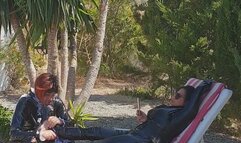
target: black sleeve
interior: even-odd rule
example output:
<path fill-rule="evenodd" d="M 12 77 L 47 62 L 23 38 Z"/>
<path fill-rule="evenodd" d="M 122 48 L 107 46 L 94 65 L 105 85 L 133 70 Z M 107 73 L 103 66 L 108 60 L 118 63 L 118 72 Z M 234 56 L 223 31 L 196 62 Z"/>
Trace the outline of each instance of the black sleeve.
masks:
<path fill-rule="evenodd" d="M 16 106 L 16 108 L 13 115 L 11 123 L 10 136 L 10 140 L 16 142 L 14 141 L 25 142 L 30 142 L 33 136 L 35 136 L 35 131 L 24 131 L 23 128 L 24 124 L 24 120 L 25 120 L 23 115 L 26 107 L 27 101 L 28 100 L 24 97 L 21 97 Z"/>
<path fill-rule="evenodd" d="M 53 104 L 54 108 L 54 112 L 55 116 L 64 120 L 66 126 L 72 126 L 72 122 L 70 117 L 65 108 L 65 106 L 61 99 L 57 98 L 55 98 L 54 101 L 54 106 Z"/>
<path fill-rule="evenodd" d="M 154 112 L 159 109 L 162 108 L 166 108 L 167 106 L 168 105 L 163 105 L 165 104 L 157 106 L 156 107 L 149 110 L 147 114 L 147 116 L 149 119 L 151 115 L 152 117 L 152 114 L 156 114 Z"/>

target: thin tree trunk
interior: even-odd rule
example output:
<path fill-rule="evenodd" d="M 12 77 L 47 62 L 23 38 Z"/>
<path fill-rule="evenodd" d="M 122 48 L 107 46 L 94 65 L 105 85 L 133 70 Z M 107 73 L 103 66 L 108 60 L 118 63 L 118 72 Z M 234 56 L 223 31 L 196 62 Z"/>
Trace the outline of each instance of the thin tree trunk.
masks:
<path fill-rule="evenodd" d="M 57 34 L 58 28 L 57 30 L 57 25 L 53 24 L 52 25 L 48 32 L 47 42 L 48 48 L 48 66 L 47 71 L 52 74 L 58 76 L 58 55 L 57 38 Z M 58 81 L 61 82 L 61 80 Z"/>
<path fill-rule="evenodd" d="M 28 76 L 30 83 L 30 87 L 33 88 L 34 88 L 34 85 L 36 77 L 36 70 L 32 61 L 30 57 L 26 43 L 26 40 L 23 33 L 22 29 L 20 28 L 20 24 L 14 12 L 12 15 L 11 13 L 11 20 L 12 26 L 14 30 L 15 34 L 17 34 L 16 39 L 17 39 L 17 43 L 20 51 L 22 55 L 23 60 L 25 67 L 26 72 Z"/>
<path fill-rule="evenodd" d="M 62 90 L 60 92 L 60 97 L 65 104 L 65 99 L 67 84 L 68 70 L 69 66 L 68 61 L 68 35 L 66 26 L 65 25 L 63 29 L 61 29 L 61 37 L 60 41 L 61 47 L 61 54 L 60 52 L 61 60 L 61 88 Z"/>
<path fill-rule="evenodd" d="M 100 5 L 100 17 L 98 25 L 97 33 L 96 38 L 96 43 L 95 48 L 93 52 L 93 59 L 86 77 L 86 79 L 81 92 L 77 99 L 75 103 L 80 104 L 86 103 L 88 100 L 91 94 L 91 92 L 94 86 L 99 70 L 101 62 L 101 60 L 103 52 L 103 44 L 105 35 L 106 23 L 108 8 L 108 0 L 101 0 Z"/>
<path fill-rule="evenodd" d="M 77 36 L 76 32 L 72 32 L 74 33 L 71 33 L 70 38 L 70 65 L 68 73 L 67 89 L 66 96 L 66 101 L 70 101 L 69 100 L 73 101 L 75 94 L 75 85 L 76 79 L 75 79 L 77 64 Z"/>
<path fill-rule="evenodd" d="M 2 26 L 0 26 L 0 48 L 3 48 L 1 47 L 2 45 L 2 38 L 1 40 L 2 36 Z"/>

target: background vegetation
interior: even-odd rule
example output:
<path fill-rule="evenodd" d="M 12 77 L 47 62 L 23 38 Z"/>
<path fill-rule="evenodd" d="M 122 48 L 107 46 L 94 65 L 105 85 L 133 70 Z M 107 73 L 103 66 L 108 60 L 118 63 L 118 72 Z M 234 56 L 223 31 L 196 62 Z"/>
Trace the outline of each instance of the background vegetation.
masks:
<path fill-rule="evenodd" d="M 241 88 L 241 38 L 241 0 L 187 0 L 181 1 L 151 0 L 141 5 L 137 5 L 127 0 L 112 0 L 110 2 L 104 46 L 104 51 L 99 76 L 103 76 L 113 78 L 120 78 L 124 79 L 133 78 L 136 80 L 145 80 L 148 86 L 134 89 L 126 89 L 121 92 L 132 95 L 149 97 L 150 96 L 168 98 L 172 89 L 181 85 L 187 81 L 190 77 L 194 77 L 202 79 L 213 79 L 219 82 L 225 83 L 234 93 L 230 101 L 222 111 L 210 129 L 220 132 L 225 132 L 232 135 L 241 136 L 241 113 L 236 111 L 241 108 L 241 98 L 240 94 Z M 77 76 L 84 76 L 91 62 L 92 56 L 91 54 L 94 48 L 94 33 L 89 33 L 87 29 L 83 28 L 78 34 L 78 57 Z M 10 63 L 19 63 L 20 56 L 13 46 L 8 48 L 7 54 L 9 58 L 2 58 L 11 65 L 11 79 L 24 79 L 24 69 L 19 65 L 14 66 Z M 89 12 L 96 22 L 98 13 L 93 4 L 86 1 Z M 40 67 L 44 66 L 44 57 L 35 55 L 34 64 Z"/>
<path fill-rule="evenodd" d="M 13 112 L 8 110 L 8 109 L 1 106 L 0 107 L 0 123 L 1 121 L 0 128 L 0 137 L 1 141 L 6 142 L 8 142 L 9 138 L 10 124 L 10 120 L 12 116 L 13 113 L 11 113 Z"/>

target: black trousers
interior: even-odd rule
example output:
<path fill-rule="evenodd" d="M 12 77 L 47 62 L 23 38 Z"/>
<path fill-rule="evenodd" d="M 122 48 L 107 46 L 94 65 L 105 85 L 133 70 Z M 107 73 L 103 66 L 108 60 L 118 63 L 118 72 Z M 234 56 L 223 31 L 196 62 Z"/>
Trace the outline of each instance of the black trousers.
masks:
<path fill-rule="evenodd" d="M 57 134 L 60 138 L 74 140 L 92 140 L 93 143 L 149 143 L 149 141 L 148 140 L 138 136 L 132 134 L 128 131 L 124 130 L 107 128 L 98 127 L 86 128 L 80 128 L 68 127 L 70 128 L 62 127 L 57 127 L 59 128 L 55 128 L 55 130 Z"/>

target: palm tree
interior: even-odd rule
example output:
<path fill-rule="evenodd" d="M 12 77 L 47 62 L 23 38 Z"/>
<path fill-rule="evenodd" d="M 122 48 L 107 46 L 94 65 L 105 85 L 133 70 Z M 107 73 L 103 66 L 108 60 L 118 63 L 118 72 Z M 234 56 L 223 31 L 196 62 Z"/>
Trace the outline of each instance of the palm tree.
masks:
<path fill-rule="evenodd" d="M 80 3 L 73 3 L 74 7 L 70 7 L 70 12 L 73 13 L 73 18 L 70 22 L 69 31 L 70 48 L 69 46 L 70 54 L 69 56 L 70 62 L 68 74 L 67 90 L 66 95 L 66 99 L 67 101 L 72 100 L 72 101 L 74 100 L 75 92 L 75 84 L 76 80 L 75 78 L 77 66 L 77 32 L 85 28 L 89 31 L 87 32 L 94 32 L 96 29 L 96 27 L 91 16 L 87 14 L 82 14 L 80 18 L 80 15 L 74 12 L 76 8 L 76 7 L 80 7 L 81 9 L 87 11 L 85 10 L 86 8 Z M 97 8 L 97 5 L 94 0 L 92 2 L 94 3 Z"/>
<path fill-rule="evenodd" d="M 74 29 L 77 29 L 79 25 L 85 25 L 85 27 L 94 27 L 93 21 L 86 11 L 86 9 L 82 0 L 71 0 L 67 1 L 57 0 L 53 1 L 39 0 L 17 0 L 13 1 L 3 0 L 0 5 L 1 11 L 5 11 L 5 16 L 1 15 L 1 23 L 3 23 L 4 27 L 8 27 L 8 20 L 12 24 L 15 31 L 17 35 L 17 40 L 20 50 L 22 54 L 28 75 L 31 82 L 31 87 L 33 87 L 36 74 L 36 71 L 29 55 L 27 47 L 31 46 L 34 47 L 38 41 L 42 41 L 39 39 L 44 39 L 43 36 L 47 38 L 45 45 L 47 45 L 48 57 L 48 71 L 56 75 L 61 75 L 62 82 L 60 91 L 64 92 L 60 95 L 64 95 L 65 91 L 65 84 L 67 77 L 66 71 L 67 56 L 68 55 L 66 47 L 67 43 L 61 42 L 62 47 L 63 51 L 61 55 L 64 57 L 63 60 L 64 65 L 62 67 L 63 72 L 57 69 L 60 67 L 58 51 L 57 36 L 60 26 L 61 25 L 67 25 L 63 27 L 68 27 L 68 31 L 70 28 L 70 23 L 74 23 Z M 32 42 L 27 44 L 26 39 L 21 28 L 28 27 L 27 34 L 31 38 L 27 40 Z M 23 23 L 20 23 L 18 19 L 20 16 L 15 13 L 16 7 L 19 13 L 24 15 L 22 18 Z M 74 32 L 72 37 L 76 37 Z M 10 11 L 12 12 L 11 17 L 10 16 Z M 65 29 L 63 33 L 66 33 Z M 64 39 L 67 39 L 66 35 Z M 61 96 L 63 100 L 64 96 Z M 65 34 L 60 34 L 64 36 Z M 73 45 L 77 44 L 70 44 Z"/>
<path fill-rule="evenodd" d="M 30 85 L 33 89 L 36 76 L 36 70 L 32 61 L 29 54 L 28 49 L 25 37 L 22 30 L 23 23 L 22 25 L 19 21 L 19 16 L 16 12 L 17 6 L 15 6 L 12 0 L 4 0 L 0 2 L 1 20 L 0 25 L 1 23 L 5 30 L 6 31 L 11 31 L 11 25 L 16 35 L 17 42 L 18 46 L 23 58 L 23 60 L 28 77 L 30 82 Z"/>
<path fill-rule="evenodd" d="M 100 15 L 97 32 L 96 35 L 96 41 L 95 48 L 93 52 L 93 55 L 92 62 L 88 71 L 82 90 L 75 103 L 82 104 L 88 101 L 89 98 L 91 94 L 91 92 L 94 86 L 95 81 L 96 81 L 100 66 L 103 52 L 103 45 L 105 34 L 106 24 L 108 8 L 108 0 L 101 0 L 99 8 L 100 10 Z"/>
<path fill-rule="evenodd" d="M 75 84 L 76 80 L 75 78 L 77 65 L 77 33 L 74 31 L 73 30 L 71 35 L 70 33 L 70 63 L 68 73 L 67 85 L 66 98 L 65 96 L 66 101 L 70 101 L 69 100 L 73 101 L 74 100 L 75 90 L 75 86 L 76 88 Z"/>
<path fill-rule="evenodd" d="M 65 99 L 65 96 L 67 88 L 67 77 L 69 68 L 68 53 L 68 34 L 66 25 L 65 24 L 62 28 L 61 26 L 60 35 L 60 49 L 61 49 L 60 53 L 61 71 L 59 76 L 61 80 L 61 87 L 60 92 L 59 94 L 61 99 Z"/>
<path fill-rule="evenodd" d="M 2 26 L 0 26 L 0 49 L 2 44 L 1 42 L 1 36 L 2 36 Z M 0 25 L 3 25 L 0 23 Z M 1 21 L 0 21 L 1 22 Z"/>
<path fill-rule="evenodd" d="M 59 81 L 61 81 L 60 88 L 61 93 L 60 94 L 62 100 L 65 100 L 66 86 L 66 81 L 68 74 L 67 75 L 68 59 L 67 41 L 66 30 L 70 30 L 72 25 L 74 29 L 77 29 L 79 25 L 84 23 L 85 27 L 92 27 L 93 25 L 92 21 L 93 21 L 86 11 L 86 9 L 82 0 L 71 0 L 67 1 L 57 0 L 53 1 L 39 0 L 27 0 L 28 16 L 32 24 L 32 31 L 36 31 L 40 33 L 33 33 L 33 35 L 41 37 L 46 31 L 47 35 L 47 39 L 48 61 L 48 71 L 54 75 L 61 75 L 61 77 L 59 76 Z M 60 30 L 61 36 L 65 40 L 61 40 L 62 49 L 61 56 L 62 56 L 61 60 L 64 65 L 60 65 L 59 60 L 57 40 L 58 40 L 58 31 L 62 25 L 62 30 Z M 59 67 L 61 67 L 62 71 L 58 70 Z M 32 39 L 38 39 L 37 37 Z"/>

